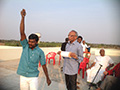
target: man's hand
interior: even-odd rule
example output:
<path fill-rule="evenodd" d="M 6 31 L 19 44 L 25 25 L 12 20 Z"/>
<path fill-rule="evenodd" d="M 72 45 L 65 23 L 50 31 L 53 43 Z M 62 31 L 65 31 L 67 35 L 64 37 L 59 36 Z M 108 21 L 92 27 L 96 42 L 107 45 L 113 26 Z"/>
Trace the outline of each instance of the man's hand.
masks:
<path fill-rule="evenodd" d="M 77 55 L 74 53 L 70 52 L 70 57 L 77 59 L 78 59 Z"/>
<path fill-rule="evenodd" d="M 48 77 L 47 81 L 48 87 L 51 83 L 51 81 Z"/>
<path fill-rule="evenodd" d="M 59 51 L 56 53 L 60 55 L 61 53 L 61 51 Z"/>
<path fill-rule="evenodd" d="M 26 40 L 25 29 L 24 18 L 26 14 L 25 10 L 24 8 L 21 12 L 22 20 L 21 18 L 20 29 L 21 40 L 22 42 L 25 38 Z"/>
<path fill-rule="evenodd" d="M 105 76 L 106 75 L 109 73 L 106 71 L 103 72 Z"/>
<path fill-rule="evenodd" d="M 51 81 L 49 77 L 46 65 L 47 64 L 43 65 L 42 66 L 42 67 L 46 77 L 46 81 L 48 85 L 48 87 L 51 83 Z"/>
<path fill-rule="evenodd" d="M 25 17 L 26 16 L 26 12 L 25 9 L 22 9 L 21 14 L 22 17 Z"/>

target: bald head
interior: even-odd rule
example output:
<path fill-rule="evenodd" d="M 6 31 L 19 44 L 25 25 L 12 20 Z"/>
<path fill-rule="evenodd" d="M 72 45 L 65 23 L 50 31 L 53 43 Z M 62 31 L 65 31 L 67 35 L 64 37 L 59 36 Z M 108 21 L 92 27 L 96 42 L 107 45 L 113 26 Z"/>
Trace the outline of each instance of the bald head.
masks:
<path fill-rule="evenodd" d="M 100 49 L 100 54 L 101 56 L 105 56 L 105 50 L 104 49 Z"/>

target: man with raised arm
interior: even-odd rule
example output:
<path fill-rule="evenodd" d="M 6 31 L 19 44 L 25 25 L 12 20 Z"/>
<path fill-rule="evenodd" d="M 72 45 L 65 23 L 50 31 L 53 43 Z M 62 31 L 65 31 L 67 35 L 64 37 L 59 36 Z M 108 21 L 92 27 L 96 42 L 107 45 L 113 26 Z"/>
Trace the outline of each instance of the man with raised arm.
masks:
<path fill-rule="evenodd" d="M 20 75 L 20 89 L 23 90 L 28 90 L 30 87 L 30 90 L 38 90 L 38 79 L 39 73 L 38 66 L 39 60 L 41 64 L 46 77 L 46 79 L 48 86 L 51 84 L 51 80 L 50 80 L 46 66 L 45 56 L 43 51 L 38 47 L 38 41 L 39 39 L 37 35 L 36 34 L 32 34 L 29 36 L 29 40 L 27 41 L 25 33 L 25 28 L 24 19 L 26 15 L 26 12 L 24 8 L 21 12 L 21 17 L 22 17 L 20 25 L 20 34 L 21 38 L 20 42 L 23 48 L 22 54 L 21 57 L 18 68 L 17 73 L 18 74 Z"/>

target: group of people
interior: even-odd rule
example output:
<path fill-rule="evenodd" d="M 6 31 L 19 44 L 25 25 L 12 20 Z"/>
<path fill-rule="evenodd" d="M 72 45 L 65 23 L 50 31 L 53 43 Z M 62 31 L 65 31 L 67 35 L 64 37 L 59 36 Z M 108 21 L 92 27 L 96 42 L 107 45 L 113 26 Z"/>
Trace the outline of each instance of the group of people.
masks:
<path fill-rule="evenodd" d="M 30 35 L 28 41 L 26 38 L 25 29 L 25 25 L 24 21 L 26 14 L 26 12 L 24 8 L 21 12 L 21 17 L 22 17 L 20 25 L 20 35 L 21 37 L 20 42 L 23 48 L 23 49 L 21 57 L 17 71 L 17 75 L 18 73 L 20 76 L 20 89 L 23 90 L 28 90 L 30 87 L 30 90 L 38 90 L 38 75 L 39 77 L 38 63 L 40 62 L 41 64 L 46 77 L 46 81 L 48 85 L 48 87 L 51 83 L 46 65 L 46 62 L 44 53 L 38 46 L 38 42 L 39 38 L 36 34 L 32 34 Z M 67 90 L 77 90 L 77 76 L 79 64 L 83 61 L 83 52 L 86 52 L 86 49 L 87 45 L 86 45 L 84 40 L 82 41 L 83 38 L 80 36 L 78 36 L 78 34 L 75 30 L 71 30 L 68 35 L 68 38 L 66 38 L 66 42 L 62 44 L 61 51 L 58 52 L 59 55 L 60 53 L 63 57 L 64 61 L 63 67 L 63 71 L 65 75 L 65 79 Z M 95 83 L 96 83 L 101 80 L 102 80 L 103 74 L 106 68 L 108 69 L 113 66 L 113 62 L 110 57 L 106 56 L 105 57 L 105 53 L 104 49 L 101 49 L 100 52 L 100 56 L 97 56 L 94 61 L 94 62 L 91 66 L 87 71 L 88 75 L 87 77 L 87 81 L 90 82 L 92 81 L 95 74 L 95 73 L 99 67 L 99 64 L 103 65 L 97 77 L 94 82 Z M 98 89 L 98 90 L 102 89 L 107 85 L 103 84 L 107 82 L 103 82 L 99 88 Z M 120 72 L 120 68 L 116 69 Z M 120 77 L 120 73 L 116 75 Z M 106 79 L 107 78 L 103 79 L 106 80 Z M 90 75 L 92 74 L 93 76 Z M 109 64 L 109 68 L 108 66 Z M 102 74 L 102 78 L 101 76 Z"/>
<path fill-rule="evenodd" d="M 105 51 L 102 47 L 102 49 L 100 49 L 100 55 L 95 57 L 95 59 L 93 63 L 92 63 L 90 67 L 88 67 L 87 72 L 87 82 L 89 83 L 98 84 L 99 87 L 95 90 L 119 90 L 120 88 L 119 89 L 120 81 L 120 63 L 117 64 L 114 68 L 110 70 L 110 68 L 114 66 L 114 62 L 113 61 L 110 57 L 105 55 Z M 90 53 L 86 47 L 85 50 L 85 51 L 81 51 L 83 50 L 85 49 L 82 49 L 83 47 L 80 42 L 82 41 L 81 36 L 75 38 L 73 42 L 70 41 L 75 37 L 70 37 L 77 34 L 76 33 L 73 29 L 69 34 L 68 36 L 69 37 L 65 39 L 68 40 L 62 44 L 61 51 L 61 55 L 64 56 L 64 60 L 63 71 L 65 74 L 66 85 L 68 90 L 77 90 L 77 88 L 79 88 L 76 83 L 77 78 L 77 68 L 80 63 L 81 61 L 82 63 L 83 58 L 85 58 L 87 57 L 89 60 L 90 56 L 88 54 L 90 54 Z M 83 52 L 87 52 L 88 53 L 84 55 L 88 55 L 87 56 L 84 56 L 82 52 Z M 65 52 L 68 53 L 69 51 L 70 55 L 65 54 Z M 115 71 L 115 75 L 114 76 L 110 76 L 114 73 Z M 75 52 L 75 50 L 79 50 L 80 52 Z M 80 45 L 79 46 L 77 42 L 79 42 Z M 62 50 L 62 49 L 64 45 L 64 50 Z M 77 57 L 76 59 L 76 56 L 79 56 L 79 58 Z M 75 73 L 72 72 L 76 71 Z M 70 57 L 70 58 L 67 57 L 71 56 Z"/>

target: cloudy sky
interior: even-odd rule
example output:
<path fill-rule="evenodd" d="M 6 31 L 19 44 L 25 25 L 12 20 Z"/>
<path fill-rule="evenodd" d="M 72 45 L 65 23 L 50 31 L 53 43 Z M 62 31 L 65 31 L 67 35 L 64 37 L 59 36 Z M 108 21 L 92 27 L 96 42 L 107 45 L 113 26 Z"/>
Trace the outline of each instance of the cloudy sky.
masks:
<path fill-rule="evenodd" d="M 114 44 L 120 45 L 120 17 L 120 0 L 18 0 L 0 0 L 0 39 L 10 40 L 12 39 L 19 40 L 20 38 L 19 31 L 20 21 L 21 19 L 20 12 L 23 8 L 26 9 L 27 14 L 25 20 L 25 32 L 28 37 L 31 33 L 40 32 L 42 36 L 40 41 L 48 41 L 53 42 L 51 41 L 60 42 L 64 42 L 64 40 L 68 35 L 68 33 L 72 30 L 76 30 L 80 36 L 81 35 L 87 41 L 85 42 L 93 43 Z"/>

